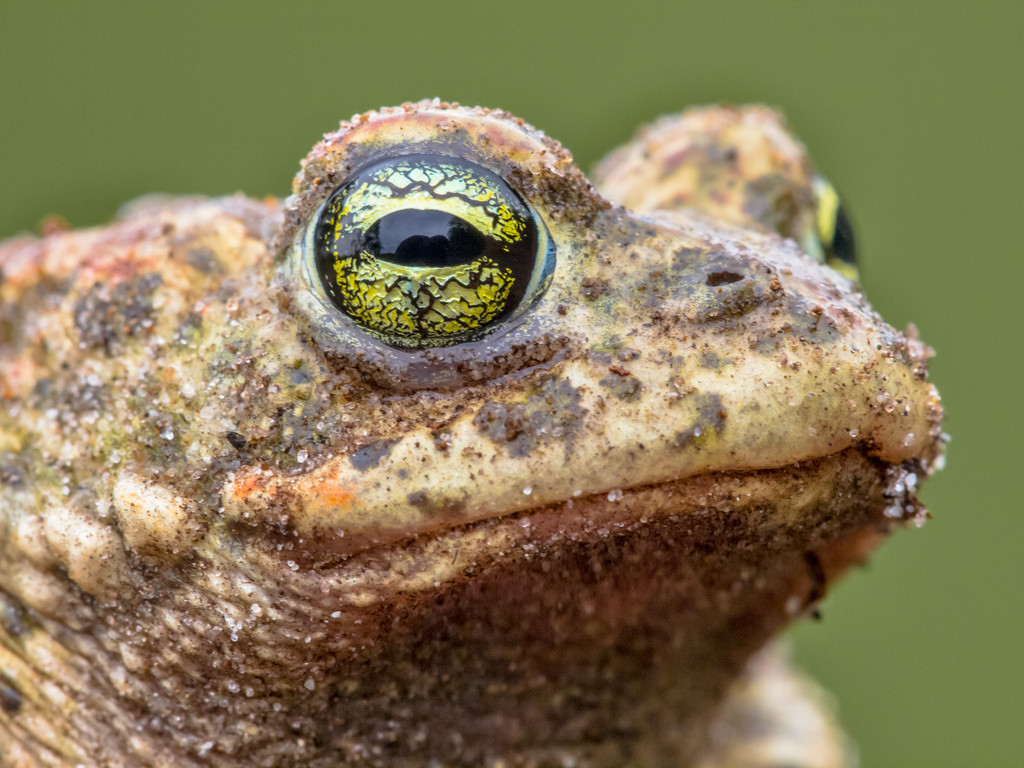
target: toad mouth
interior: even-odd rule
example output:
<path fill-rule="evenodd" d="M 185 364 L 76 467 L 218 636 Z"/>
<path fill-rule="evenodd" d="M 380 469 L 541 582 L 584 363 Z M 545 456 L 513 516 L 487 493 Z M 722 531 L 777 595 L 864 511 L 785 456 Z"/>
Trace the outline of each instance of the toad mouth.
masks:
<path fill-rule="evenodd" d="M 476 564 L 488 559 L 485 550 L 510 550 L 569 537 L 580 541 L 634 530 L 655 523 L 717 519 L 719 528 L 739 530 L 753 522 L 774 536 L 799 532 L 801 550 L 810 550 L 838 535 L 837 531 L 869 526 L 886 526 L 923 515 L 914 495 L 914 476 L 928 472 L 919 459 L 909 459 L 895 466 L 870 455 L 857 446 L 849 446 L 823 457 L 797 460 L 781 466 L 722 470 L 702 469 L 682 477 L 668 477 L 645 483 L 620 483 L 590 491 L 577 487 L 555 496 L 562 486 L 517 486 L 507 476 L 490 497 L 481 491 L 474 502 L 415 492 L 406 494 L 398 504 L 376 510 L 360 507 L 359 492 L 326 469 L 291 478 L 267 477 L 258 474 L 236 477 L 225 494 L 225 509 L 236 533 L 259 530 L 281 555 L 306 567 L 330 567 L 365 553 L 375 559 L 431 539 L 438 546 L 453 548 L 444 570 L 460 571 L 469 552 Z M 640 457 L 634 456 L 623 468 L 637 476 Z"/>

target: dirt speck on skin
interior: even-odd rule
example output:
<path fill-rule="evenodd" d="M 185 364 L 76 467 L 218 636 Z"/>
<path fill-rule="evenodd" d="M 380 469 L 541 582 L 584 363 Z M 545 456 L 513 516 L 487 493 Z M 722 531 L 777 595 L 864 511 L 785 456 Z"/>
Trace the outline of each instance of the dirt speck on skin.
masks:
<path fill-rule="evenodd" d="M 580 407 L 580 395 L 569 382 L 558 379 L 548 379 L 541 386 L 539 391 L 528 395 L 524 402 L 506 404 L 497 402 L 486 402 L 472 421 L 483 435 L 494 442 L 507 444 L 510 455 L 517 457 L 528 456 L 537 445 L 552 441 L 564 442 L 569 451 L 576 434 L 581 430 L 585 414 Z"/>

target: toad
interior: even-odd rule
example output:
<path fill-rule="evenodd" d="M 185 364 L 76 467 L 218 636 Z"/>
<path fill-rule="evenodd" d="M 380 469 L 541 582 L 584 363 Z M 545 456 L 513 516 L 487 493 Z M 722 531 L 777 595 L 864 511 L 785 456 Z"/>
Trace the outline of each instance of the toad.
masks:
<path fill-rule="evenodd" d="M 558 143 L 508 113 L 432 101 L 360 114 L 312 148 L 285 200 L 146 197 L 131 204 L 109 226 L 8 240 L 0 255 L 0 766 L 840 766 L 852 758 L 817 688 L 764 646 L 894 529 L 924 519 L 915 491 L 941 458 L 940 405 L 926 374 L 928 347 L 889 326 L 871 309 L 854 280 L 852 231 L 835 194 L 774 111 L 714 106 L 663 119 L 606 159 L 589 182 Z"/>

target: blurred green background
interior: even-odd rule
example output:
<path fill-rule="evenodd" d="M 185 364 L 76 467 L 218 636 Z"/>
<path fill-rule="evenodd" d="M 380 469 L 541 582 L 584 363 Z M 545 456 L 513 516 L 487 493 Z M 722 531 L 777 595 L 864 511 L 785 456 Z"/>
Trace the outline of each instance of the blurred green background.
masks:
<path fill-rule="evenodd" d="M 1024 766 L 1024 572 L 1021 500 L 1022 417 L 1016 394 L 1023 374 L 1019 335 L 1024 184 L 1022 5 L 931 2 L 829 4 L 786 2 L 508 2 L 326 3 L 206 2 L 5 3 L 0 17 L 0 237 L 35 228 L 44 215 L 57 212 L 78 227 L 104 222 L 124 200 L 148 192 L 286 194 L 299 160 L 318 137 L 355 112 L 428 96 L 507 108 L 564 142 L 585 169 L 645 121 L 696 103 L 761 101 L 781 107 L 852 208 L 862 250 L 863 282 L 877 309 L 899 328 L 913 321 L 937 353 L 932 370 L 948 411 L 949 467 L 924 487 L 934 521 L 899 535 L 825 601 L 822 620 L 793 631 L 798 658 L 840 699 L 843 720 L 858 740 L 865 767 Z"/>

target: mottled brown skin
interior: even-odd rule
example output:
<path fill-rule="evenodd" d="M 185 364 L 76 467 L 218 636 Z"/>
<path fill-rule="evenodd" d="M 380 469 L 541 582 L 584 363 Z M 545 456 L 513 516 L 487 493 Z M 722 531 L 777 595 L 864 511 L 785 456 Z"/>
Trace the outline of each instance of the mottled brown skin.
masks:
<path fill-rule="evenodd" d="M 813 225 L 812 165 L 773 112 L 759 108 L 696 110 L 660 124 L 600 166 L 598 193 L 556 143 L 506 113 L 427 102 L 358 116 L 313 148 L 287 201 L 145 198 L 105 228 L 8 241 L 0 254 L 0 766 L 545 766 L 835 766 L 849 764 L 846 745 L 814 687 L 759 649 L 895 526 L 924 516 L 914 492 L 941 453 L 938 398 L 926 379 L 927 348 L 884 324 L 850 282 L 800 252 Z M 305 235 L 320 206 L 355 167 L 411 150 L 457 154 L 501 174 L 542 217 L 556 242 L 558 263 L 551 286 L 525 314 L 477 342 L 404 353 L 375 341 L 323 302 L 308 267 Z"/>

